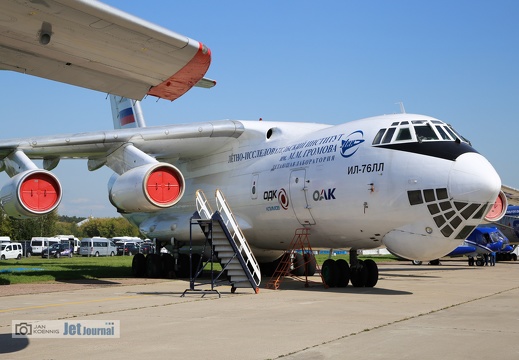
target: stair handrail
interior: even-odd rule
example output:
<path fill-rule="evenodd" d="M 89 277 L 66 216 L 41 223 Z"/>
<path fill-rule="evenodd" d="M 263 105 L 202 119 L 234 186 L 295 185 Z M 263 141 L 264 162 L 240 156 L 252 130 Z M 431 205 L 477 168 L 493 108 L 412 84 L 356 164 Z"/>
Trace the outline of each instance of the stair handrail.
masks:
<path fill-rule="evenodd" d="M 229 224 L 232 231 L 231 236 L 235 243 L 237 238 L 239 247 L 238 248 L 239 251 L 245 253 L 246 264 L 251 266 L 254 280 L 257 286 L 259 286 L 261 279 L 261 272 L 258 263 L 243 234 L 222 192 L 218 188 L 215 193 L 217 208 L 221 214 L 225 224 L 229 229 Z"/>
<path fill-rule="evenodd" d="M 213 213 L 213 211 L 204 193 L 201 189 L 197 189 L 199 190 L 196 190 L 196 204 L 197 210 L 199 214 L 202 219 L 207 220 L 211 219 L 211 217 Z"/>

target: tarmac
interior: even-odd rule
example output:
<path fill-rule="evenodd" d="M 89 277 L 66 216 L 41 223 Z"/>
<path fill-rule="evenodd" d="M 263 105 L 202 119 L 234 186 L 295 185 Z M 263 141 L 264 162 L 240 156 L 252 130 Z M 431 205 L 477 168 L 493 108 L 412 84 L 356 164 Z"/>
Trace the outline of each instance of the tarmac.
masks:
<path fill-rule="evenodd" d="M 485 359 L 519 359 L 519 346 L 516 342 L 519 337 L 519 262 L 500 262 L 494 267 L 469 267 L 466 261 L 443 260 L 440 266 L 414 266 L 405 261 L 379 264 L 380 279 L 375 288 L 324 288 L 316 275 L 309 286 L 292 278 L 286 278 L 277 290 L 265 289 L 266 278 L 258 294 L 247 288 L 232 293 L 229 286 L 216 287 L 221 295 L 197 291 L 181 296 L 189 286 L 189 282 L 180 280 L 158 280 L 125 286 L 117 279 L 101 281 L 95 286 L 34 294 L 4 295 L 0 285 L 0 359 L 85 359 L 100 358 L 113 360 L 146 358 L 165 359 L 345 359 L 466 359 L 470 357 Z M 120 320 L 120 337 L 104 339 L 84 338 L 12 338 L 12 320 L 60 320 L 74 322 L 89 320 Z M 198 289 L 210 289 L 208 284 Z"/>

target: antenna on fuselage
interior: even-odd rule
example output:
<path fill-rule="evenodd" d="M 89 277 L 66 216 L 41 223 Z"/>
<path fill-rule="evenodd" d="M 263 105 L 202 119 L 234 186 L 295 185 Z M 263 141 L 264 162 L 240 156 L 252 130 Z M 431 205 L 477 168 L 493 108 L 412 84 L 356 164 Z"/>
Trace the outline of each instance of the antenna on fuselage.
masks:
<path fill-rule="evenodd" d="M 398 104 L 400 108 L 400 113 L 404 114 L 406 113 L 403 102 L 398 102 L 395 104 Z"/>

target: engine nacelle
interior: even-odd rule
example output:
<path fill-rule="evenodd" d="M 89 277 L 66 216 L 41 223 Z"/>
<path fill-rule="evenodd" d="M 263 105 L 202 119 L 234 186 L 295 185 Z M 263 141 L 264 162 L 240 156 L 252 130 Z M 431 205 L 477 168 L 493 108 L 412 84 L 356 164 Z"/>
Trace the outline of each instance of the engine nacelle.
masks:
<path fill-rule="evenodd" d="M 62 197 L 62 189 L 59 180 L 49 171 L 37 169 L 38 170 L 28 170 L 14 176 L 4 185 L 0 191 L 0 202 L 7 215 L 16 218 L 28 218 L 40 216 L 50 213 L 57 208 L 61 201 Z"/>
<path fill-rule="evenodd" d="M 177 168 L 170 164 L 164 163 L 155 163 L 140 166 L 132 169 L 119 176 L 117 175 L 112 176 L 108 185 L 109 189 L 109 198 L 112 204 L 121 212 L 152 212 L 175 205 L 183 196 L 185 188 L 185 181 L 183 175 Z"/>
<path fill-rule="evenodd" d="M 492 207 L 486 215 L 484 220 L 491 222 L 495 222 L 501 219 L 505 214 L 507 210 L 508 204 L 508 202 L 506 196 L 503 191 L 500 191 L 495 202 Z"/>

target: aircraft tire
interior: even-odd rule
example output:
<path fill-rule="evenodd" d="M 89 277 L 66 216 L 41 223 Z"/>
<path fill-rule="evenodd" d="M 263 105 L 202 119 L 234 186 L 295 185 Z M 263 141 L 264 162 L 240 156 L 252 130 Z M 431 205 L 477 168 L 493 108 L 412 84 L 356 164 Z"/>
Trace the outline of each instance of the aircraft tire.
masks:
<path fill-rule="evenodd" d="M 475 262 L 477 266 L 482 266 L 484 265 L 484 261 L 481 259 L 476 259 Z"/>
<path fill-rule="evenodd" d="M 189 278 L 189 255 L 185 254 L 179 254 L 178 263 L 179 268 L 176 273 L 178 279 L 179 278 Z"/>
<path fill-rule="evenodd" d="M 304 255 L 304 259 L 306 270 L 306 275 L 309 276 L 314 276 L 316 272 L 317 266 L 317 262 L 314 254 L 307 253 L 305 254 Z"/>
<path fill-rule="evenodd" d="M 337 283 L 337 266 L 336 262 L 332 259 L 329 259 L 325 260 L 321 268 L 321 274 L 323 279 L 325 283 L 328 287 L 335 287 Z"/>
<path fill-rule="evenodd" d="M 135 277 L 144 277 L 146 273 L 146 259 L 144 255 L 139 253 L 134 256 L 132 262 L 132 272 Z"/>
<path fill-rule="evenodd" d="M 161 262 L 160 255 L 156 254 L 148 254 L 146 257 L 146 272 L 148 277 L 152 278 L 156 278 L 160 277 L 161 273 Z"/>
<path fill-rule="evenodd" d="M 168 253 L 165 253 L 161 255 L 161 268 L 163 276 L 170 279 L 174 278 L 175 274 L 174 267 L 174 259 L 172 255 Z"/>
<path fill-rule="evenodd" d="M 475 262 L 474 258 L 473 257 L 469 257 L 468 260 L 468 265 L 470 266 L 474 266 Z"/>
<path fill-rule="evenodd" d="M 421 265 L 422 263 L 422 261 L 418 260 L 413 260 L 412 263 L 414 265 Z"/>
<path fill-rule="evenodd" d="M 339 259 L 336 261 L 337 271 L 337 287 L 347 287 L 348 284 L 350 280 L 350 269 L 349 265 L 347 261 L 343 259 Z"/>
<path fill-rule="evenodd" d="M 293 269 L 291 272 L 292 275 L 297 276 L 304 276 L 305 274 L 305 264 L 303 254 L 298 253 L 294 253 L 293 264 Z"/>
<path fill-rule="evenodd" d="M 517 261 L 517 256 L 514 252 L 511 256 L 511 260 L 513 261 Z"/>
<path fill-rule="evenodd" d="M 350 278 L 351 284 L 355 287 L 363 287 L 366 285 L 368 277 L 368 273 L 367 268 L 362 260 L 358 260 L 358 261 L 357 265 L 350 267 Z"/>
<path fill-rule="evenodd" d="M 366 267 L 367 273 L 367 279 L 365 285 L 365 287 L 373 287 L 377 284 L 379 275 L 378 268 L 377 264 L 372 259 L 368 259 L 364 261 L 364 266 Z"/>

